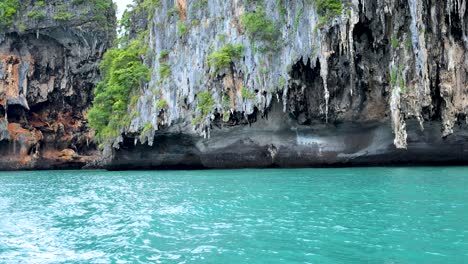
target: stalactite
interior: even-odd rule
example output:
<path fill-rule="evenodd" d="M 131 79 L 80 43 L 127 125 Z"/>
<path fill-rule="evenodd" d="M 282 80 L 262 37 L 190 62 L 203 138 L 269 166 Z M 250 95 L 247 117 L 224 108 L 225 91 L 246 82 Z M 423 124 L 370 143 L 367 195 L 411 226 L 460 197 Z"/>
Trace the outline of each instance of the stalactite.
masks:
<path fill-rule="evenodd" d="M 394 144 L 397 148 L 403 149 L 407 149 L 407 141 L 406 122 L 402 117 L 401 108 L 401 104 L 400 89 L 393 89 L 391 96 L 390 106 L 392 122 L 392 127 L 395 135 Z"/>
<path fill-rule="evenodd" d="M 356 69 L 355 60 L 355 56 L 354 39 L 353 34 L 355 26 L 359 21 L 358 13 L 357 15 L 354 10 L 355 9 L 351 9 L 349 21 L 348 42 L 349 50 L 350 68 L 350 95 L 353 96 L 355 88 Z"/>
<path fill-rule="evenodd" d="M 323 45 L 321 49 L 321 56 L 319 57 L 320 67 L 320 75 L 323 81 L 324 95 L 325 105 L 325 109 L 326 123 L 328 123 L 329 105 L 330 94 L 328 88 L 328 59 L 331 53 L 331 52 L 327 50 L 327 48 Z"/>
<path fill-rule="evenodd" d="M 420 92 L 420 99 L 422 103 L 422 106 L 429 106 L 431 102 L 430 101 L 430 94 L 428 66 L 427 63 L 428 54 L 426 46 L 425 33 L 425 26 L 423 22 L 423 15 L 422 2 L 418 0 L 408 0 L 411 16 L 411 20 L 410 29 L 412 37 L 412 44 L 416 62 L 416 74 L 420 77 L 419 82 L 420 89 L 418 89 Z"/>

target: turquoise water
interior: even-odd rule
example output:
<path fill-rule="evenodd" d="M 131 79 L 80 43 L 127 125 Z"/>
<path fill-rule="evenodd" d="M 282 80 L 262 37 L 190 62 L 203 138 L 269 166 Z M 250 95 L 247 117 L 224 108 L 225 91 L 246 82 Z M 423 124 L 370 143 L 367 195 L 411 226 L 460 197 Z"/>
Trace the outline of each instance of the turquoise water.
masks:
<path fill-rule="evenodd" d="M 468 169 L 463 167 L 437 168 L 382 168 L 265 170 L 130 172 L 73 171 L 69 172 L 0 172 L 0 263 L 386 263 L 468 263 Z"/>

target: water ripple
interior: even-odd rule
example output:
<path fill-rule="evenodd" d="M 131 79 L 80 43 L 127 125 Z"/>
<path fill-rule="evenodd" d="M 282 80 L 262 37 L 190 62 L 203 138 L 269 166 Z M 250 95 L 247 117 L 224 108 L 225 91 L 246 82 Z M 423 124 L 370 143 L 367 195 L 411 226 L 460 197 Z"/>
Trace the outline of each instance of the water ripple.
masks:
<path fill-rule="evenodd" d="M 0 263 L 468 263 L 468 184 L 466 168 L 372 168 L 350 169 L 207 171 L 179 172 L 36 172 L 0 173 Z"/>

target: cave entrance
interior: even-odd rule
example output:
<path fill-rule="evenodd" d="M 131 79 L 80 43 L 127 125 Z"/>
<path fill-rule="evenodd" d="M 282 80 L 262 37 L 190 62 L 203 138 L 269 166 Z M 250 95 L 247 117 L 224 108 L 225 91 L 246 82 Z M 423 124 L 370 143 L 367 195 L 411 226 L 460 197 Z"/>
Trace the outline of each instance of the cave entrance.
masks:
<path fill-rule="evenodd" d="M 310 57 L 305 64 L 303 59 L 302 59 L 292 66 L 290 73 L 291 80 L 288 95 L 288 110 L 292 118 L 298 121 L 298 123 L 306 125 L 311 124 L 312 120 L 317 119 L 323 121 L 325 120 L 325 103 L 323 81 L 320 75 L 320 64 L 318 59 L 312 62 Z"/>
<path fill-rule="evenodd" d="M 366 19 L 366 20 L 362 22 L 358 22 L 354 27 L 353 34 L 353 38 L 356 42 L 353 44 L 359 43 L 357 44 L 364 46 L 360 49 L 365 50 L 373 50 L 374 37 L 370 28 L 369 25 L 372 22 Z M 359 47 L 354 47 L 357 48 L 361 48 Z"/>
<path fill-rule="evenodd" d="M 450 12 L 450 16 L 446 16 L 445 20 L 446 24 L 450 26 L 450 33 L 454 38 L 457 42 L 463 42 L 463 22 L 459 14 L 460 11 L 459 11 L 461 7 L 457 5 L 459 4 L 455 1 L 451 11 Z"/>
<path fill-rule="evenodd" d="M 26 113 L 25 109 L 22 106 L 18 105 L 8 105 L 7 108 L 7 113 L 8 121 L 12 123 L 19 123 L 26 122 Z"/>
<path fill-rule="evenodd" d="M 6 114 L 4 106 L 2 105 L 0 105 L 0 119 L 4 118 L 5 116 L 5 112 Z"/>
<path fill-rule="evenodd" d="M 360 111 L 365 107 L 364 105 L 368 98 L 368 94 L 370 91 L 369 85 L 369 81 L 374 74 L 374 67 L 372 67 L 373 62 L 376 55 L 373 44 L 374 42 L 374 37 L 371 30 L 368 25 L 371 23 L 368 19 L 363 22 L 360 22 L 355 25 L 353 32 L 354 45 L 355 53 L 354 61 L 355 67 L 355 82 L 353 83 L 355 95 L 360 99 L 355 103 L 358 103 L 357 107 Z"/>

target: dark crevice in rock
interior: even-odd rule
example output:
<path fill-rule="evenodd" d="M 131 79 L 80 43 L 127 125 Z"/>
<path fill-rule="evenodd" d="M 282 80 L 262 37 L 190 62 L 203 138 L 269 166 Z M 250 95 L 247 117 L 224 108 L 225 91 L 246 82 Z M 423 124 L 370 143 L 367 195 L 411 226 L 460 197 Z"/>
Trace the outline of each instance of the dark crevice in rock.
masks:
<path fill-rule="evenodd" d="M 12 123 L 18 123 L 23 124 L 27 123 L 26 116 L 26 112 L 24 108 L 22 106 L 18 105 L 9 105 L 7 108 L 7 113 L 8 121 Z"/>
<path fill-rule="evenodd" d="M 454 37 L 455 41 L 459 42 L 463 41 L 463 35 L 462 22 L 460 18 L 460 17 L 456 11 L 458 9 L 457 5 L 457 1 L 454 1 L 454 10 L 451 10 L 450 16 L 446 16 L 446 23 L 450 26 L 449 31 L 450 29 L 450 35 Z"/>
<path fill-rule="evenodd" d="M 436 73 L 435 77 L 431 79 L 431 98 L 432 102 L 431 106 L 424 107 L 423 110 L 423 116 L 426 120 L 437 121 L 441 121 L 442 119 L 442 105 L 444 102 L 443 98 L 441 96 L 440 86 L 441 82 L 440 77 L 440 69 L 438 64 L 437 63 L 436 69 Z"/>
<path fill-rule="evenodd" d="M 305 64 L 302 58 L 297 63 L 293 65 L 290 73 L 291 79 L 290 86 L 288 92 L 288 100 L 287 98 L 288 111 L 294 119 L 298 121 L 301 124 L 310 124 L 312 119 L 316 118 L 324 120 L 323 109 L 324 100 L 323 95 L 323 81 L 320 75 L 320 64 L 318 60 L 314 61 L 313 65 L 309 58 Z"/>
<path fill-rule="evenodd" d="M 1 104 L 0 107 L 0 119 L 3 119 L 4 118 L 6 113 L 5 109 Z"/>

